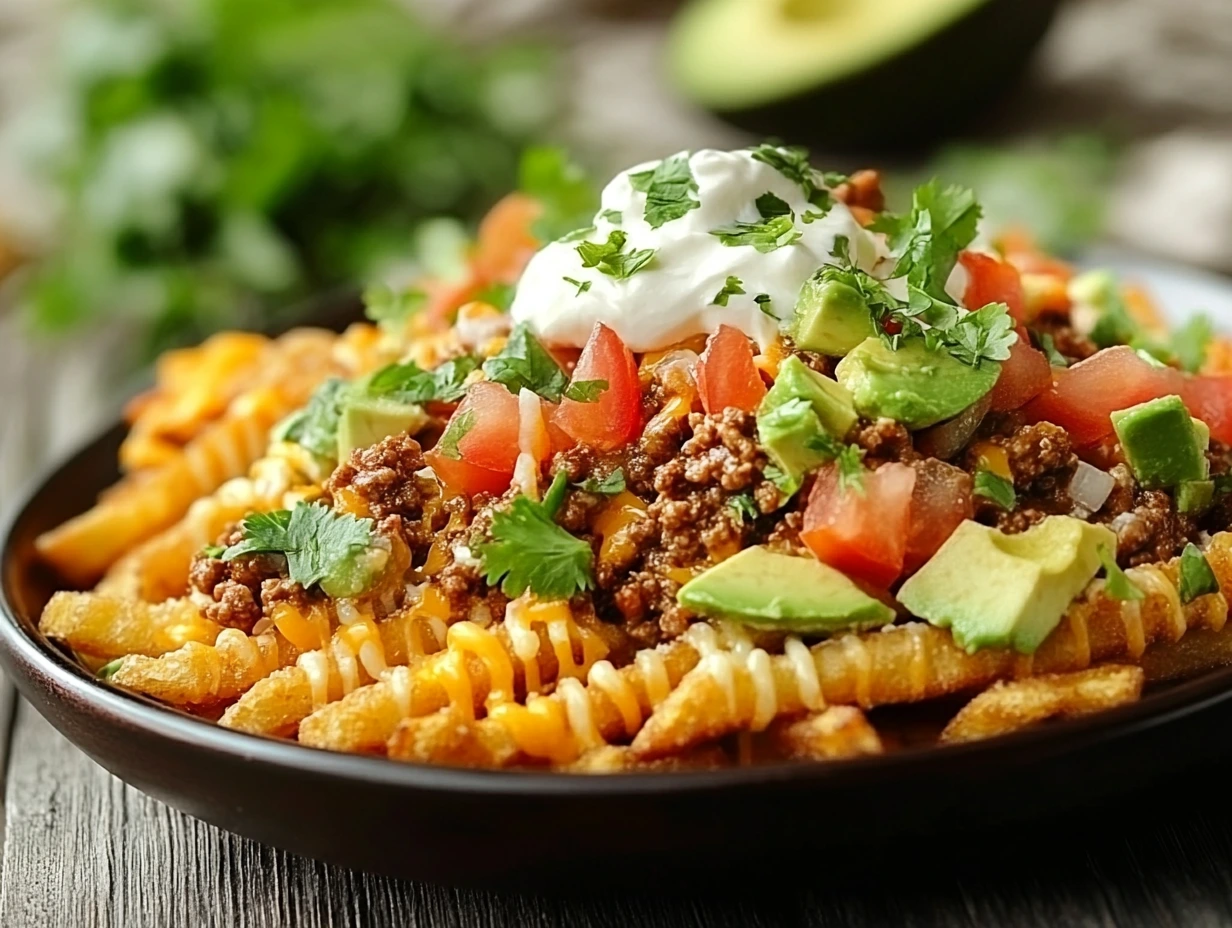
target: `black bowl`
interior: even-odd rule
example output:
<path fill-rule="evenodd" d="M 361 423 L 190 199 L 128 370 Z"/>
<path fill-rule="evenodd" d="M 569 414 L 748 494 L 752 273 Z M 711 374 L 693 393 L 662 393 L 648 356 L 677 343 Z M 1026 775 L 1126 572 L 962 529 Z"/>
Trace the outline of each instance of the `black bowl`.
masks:
<path fill-rule="evenodd" d="M 30 494 L 7 527 L 0 563 L 0 663 L 27 699 L 62 733 L 104 767 L 142 791 L 210 823 L 287 850 L 351 867 L 427 880 L 491 884 L 561 882 L 574 873 L 588 885 L 713 868 L 776 871 L 804 867 L 815 875 L 823 861 L 849 859 L 855 845 L 910 847 L 913 839 L 970 844 L 969 829 L 1022 820 L 1123 794 L 1174 770 L 1220 753 L 1217 736 L 1232 716 L 1232 668 L 1150 694 L 1137 704 L 1095 716 L 970 745 L 914 748 L 881 757 L 823 764 L 773 765 L 700 773 L 597 776 L 456 770 L 329 753 L 273 739 L 233 732 L 100 683 L 37 632 L 37 618 L 57 581 L 37 563 L 33 542 L 38 533 L 86 507 L 116 476 L 117 426 L 67 461 Z"/>

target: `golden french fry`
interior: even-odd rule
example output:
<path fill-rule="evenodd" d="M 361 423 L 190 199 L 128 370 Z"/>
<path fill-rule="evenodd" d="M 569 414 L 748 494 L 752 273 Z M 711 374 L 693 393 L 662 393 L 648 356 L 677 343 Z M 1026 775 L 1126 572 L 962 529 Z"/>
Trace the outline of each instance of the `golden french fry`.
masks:
<path fill-rule="evenodd" d="M 624 633 L 595 619 L 584 623 L 574 619 L 565 603 L 545 604 L 533 630 L 529 625 L 513 634 L 520 639 L 516 647 L 511 637 L 509 619 L 490 632 L 470 622 L 459 622 L 449 627 L 446 650 L 427 657 L 414 668 L 392 667 L 380 681 L 358 689 L 306 717 L 300 725 L 299 738 L 302 743 L 340 751 L 381 752 L 403 718 L 424 716 L 450 706 L 471 719 L 486 703 L 507 703 L 528 690 L 537 692 L 562 676 L 583 676 L 612 649 L 605 639 Z"/>
<path fill-rule="evenodd" d="M 464 767 L 503 767 L 513 763 L 518 754 L 517 746 L 503 728 L 482 725 L 449 707 L 426 716 L 402 719 L 387 743 L 388 757 L 401 761 Z"/>
<path fill-rule="evenodd" d="M 631 773 L 642 772 L 646 773 L 717 769 L 731 765 L 731 758 L 719 746 L 703 746 L 678 756 L 671 756 L 653 761 L 646 761 L 638 759 L 627 746 L 607 745 L 587 752 L 576 761 L 563 769 L 569 772 L 583 774 Z"/>
<path fill-rule="evenodd" d="M 1214 669 L 1232 665 L 1232 623 L 1219 628 L 1201 628 L 1193 630 L 1178 641 L 1165 643 L 1152 647 L 1142 656 L 1141 663 L 1148 683 L 1164 682 L 1191 678 Z"/>
<path fill-rule="evenodd" d="M 108 660 L 130 654 L 154 657 L 176 650 L 189 642 L 213 644 L 222 627 L 203 617 L 198 606 L 187 599 L 176 599 L 154 604 L 93 593 L 59 592 L 50 599 L 41 616 L 39 627 L 43 635 L 63 642 L 78 653 Z"/>
<path fill-rule="evenodd" d="M 226 710 L 219 722 L 223 726 L 253 733 L 288 735 L 294 732 L 306 716 L 350 692 L 379 678 L 388 666 L 405 665 L 444 646 L 444 623 L 408 610 L 379 622 L 363 621 L 337 628 L 328 647 L 300 654 L 295 665 L 279 669 L 257 682 Z"/>
<path fill-rule="evenodd" d="M 883 752 L 881 739 L 862 711 L 853 706 L 833 706 L 799 720 L 778 720 L 767 729 L 767 738 L 775 753 L 785 758 L 828 760 Z"/>
<path fill-rule="evenodd" d="M 792 715 L 830 703 L 871 706 L 917 701 L 987 686 L 998 679 L 1042 673 L 1081 670 L 1101 661 L 1137 661 L 1154 642 L 1179 640 L 1190 627 L 1223 628 L 1229 609 L 1223 593 L 1205 595 L 1182 607 L 1176 587 L 1179 558 L 1162 566 L 1133 568 L 1128 572 L 1145 594 L 1142 601 L 1120 601 L 1105 594 L 1102 581 L 1094 581 L 1032 658 L 990 648 L 969 655 L 955 644 L 949 633 L 918 622 L 824 641 L 805 654 L 770 656 L 756 649 L 747 660 L 717 653 L 702 661 L 656 711 L 633 741 L 634 752 L 645 758 L 668 756 L 741 729 L 757 730 L 780 715 Z M 1232 535 L 1222 533 L 1213 539 L 1206 556 L 1222 587 L 1232 583 Z"/>
<path fill-rule="evenodd" d="M 122 658 L 108 678 L 112 684 L 142 693 L 174 705 L 200 707 L 227 703 L 276 670 L 293 662 L 299 652 L 279 634 L 246 635 L 238 629 L 222 629 L 212 646 L 193 642 L 159 657 L 132 655 Z"/>
<path fill-rule="evenodd" d="M 1064 674 L 1046 674 L 1014 681 L 999 681 L 966 704 L 944 729 L 940 737 L 943 742 L 961 742 L 986 739 L 1056 718 L 1072 718 L 1135 701 L 1140 697 L 1145 678 L 1142 668 L 1130 665 L 1104 665 L 1087 670 Z"/>

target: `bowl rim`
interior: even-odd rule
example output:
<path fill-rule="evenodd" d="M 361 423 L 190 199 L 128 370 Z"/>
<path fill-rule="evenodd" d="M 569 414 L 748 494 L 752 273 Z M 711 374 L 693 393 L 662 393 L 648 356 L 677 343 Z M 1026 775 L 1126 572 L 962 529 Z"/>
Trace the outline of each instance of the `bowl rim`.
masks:
<path fill-rule="evenodd" d="M 393 761 L 383 758 L 318 749 L 289 740 L 226 729 L 212 721 L 111 686 L 91 674 L 37 631 L 37 616 L 22 616 L 9 585 L 19 529 L 67 470 L 94 455 L 124 429 L 120 422 L 96 433 L 29 481 L 0 522 L 0 646 L 18 667 L 16 685 L 41 683 L 59 700 L 67 695 L 117 725 L 135 728 L 165 741 L 170 749 L 184 747 L 229 755 L 233 760 L 285 768 L 293 772 L 383 787 L 451 794 L 543 798 L 569 797 L 594 798 L 636 797 L 654 794 L 678 796 L 722 791 L 755 789 L 769 785 L 836 785 L 872 776 L 906 781 L 915 770 L 930 769 L 933 764 L 978 766 L 1014 761 L 1028 762 L 1042 751 L 1052 754 L 1071 753 L 1143 732 L 1232 699 L 1232 665 L 1148 693 L 1137 702 L 1074 719 L 1062 720 L 980 741 L 952 744 L 933 743 L 833 762 L 778 762 L 701 771 L 581 774 L 558 771 L 476 769 Z"/>

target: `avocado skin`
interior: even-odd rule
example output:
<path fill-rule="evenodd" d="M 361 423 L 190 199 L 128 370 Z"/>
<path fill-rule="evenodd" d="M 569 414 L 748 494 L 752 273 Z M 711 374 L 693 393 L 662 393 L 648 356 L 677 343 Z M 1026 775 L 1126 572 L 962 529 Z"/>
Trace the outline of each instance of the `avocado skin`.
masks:
<path fill-rule="evenodd" d="M 788 138 L 833 152 L 906 151 L 926 148 L 969 124 L 1017 84 L 1054 18 L 1062 0 L 990 0 L 909 50 L 846 78 L 770 104 L 741 109 L 715 110 L 717 116 L 756 135 Z"/>

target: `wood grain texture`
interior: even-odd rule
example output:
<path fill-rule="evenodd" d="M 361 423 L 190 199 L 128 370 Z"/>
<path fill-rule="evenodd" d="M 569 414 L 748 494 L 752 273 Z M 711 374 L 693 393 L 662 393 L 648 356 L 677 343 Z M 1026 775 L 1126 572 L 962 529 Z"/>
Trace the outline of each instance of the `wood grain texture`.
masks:
<path fill-rule="evenodd" d="M 816 878 L 790 885 L 747 885 L 738 873 L 696 879 L 678 892 L 640 890 L 594 893 L 579 885 L 558 896 L 480 892 L 422 885 L 351 872 L 275 851 L 186 817 L 125 786 L 88 760 L 23 703 L 17 715 L 9 767 L 0 923 L 7 928 L 111 928 L 197 928 L 201 926 L 418 928 L 554 926 L 667 928 L 793 926 L 902 926 L 906 928 L 1110 928 L 1232 926 L 1232 822 L 1219 789 L 1232 770 L 1218 767 L 1162 785 L 1148 799 L 1160 811 L 1144 819 L 1133 802 L 1117 824 L 1036 823 L 969 842 L 966 847 L 891 847 L 842 875 L 818 871 Z M 810 813 L 824 826 L 824 802 Z"/>

